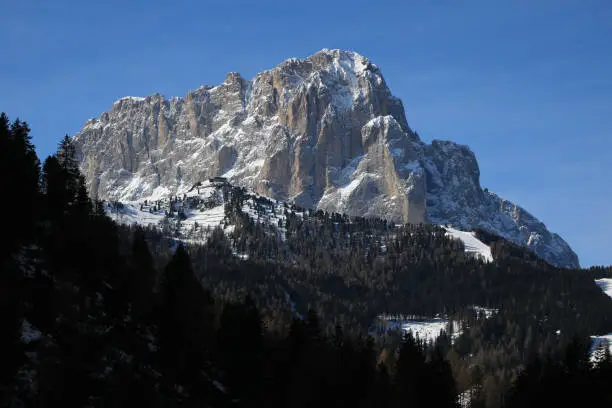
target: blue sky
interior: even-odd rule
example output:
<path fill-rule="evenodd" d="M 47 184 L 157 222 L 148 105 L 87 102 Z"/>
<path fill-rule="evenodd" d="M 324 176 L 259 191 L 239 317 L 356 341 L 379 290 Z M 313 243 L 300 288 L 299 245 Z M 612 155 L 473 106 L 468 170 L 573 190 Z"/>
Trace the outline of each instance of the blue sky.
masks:
<path fill-rule="evenodd" d="M 523 206 L 571 243 L 583 265 L 612 264 L 612 169 L 612 2 L 607 0 L 469 1 L 312 1 L 304 2 L 272 1 L 50 1 L 3 0 L 0 18 L 0 43 L 4 55 L 0 61 L 0 110 L 29 122 L 41 157 L 51 153 L 61 136 L 76 133 L 86 120 L 110 108 L 114 100 L 127 95 L 141 96 L 159 92 L 168 96 L 181 96 L 200 85 L 220 83 L 230 70 L 249 78 L 289 57 L 305 57 L 322 48 L 352 49 L 371 59 L 381 69 L 394 94 L 404 100 L 408 121 L 424 140 L 448 139 L 469 145 L 479 158 L 482 185 Z"/>

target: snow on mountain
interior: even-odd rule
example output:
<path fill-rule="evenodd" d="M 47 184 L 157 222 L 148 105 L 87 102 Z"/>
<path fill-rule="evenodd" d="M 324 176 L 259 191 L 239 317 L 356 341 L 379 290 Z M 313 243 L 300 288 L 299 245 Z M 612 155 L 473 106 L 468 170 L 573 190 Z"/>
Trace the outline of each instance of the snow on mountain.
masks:
<path fill-rule="evenodd" d="M 520 207 L 482 189 L 477 161 L 469 147 L 439 140 L 426 145 L 409 127 L 401 100 L 392 95 L 378 67 L 356 52 L 325 49 L 305 59 L 290 59 L 248 81 L 233 71 L 218 86 L 202 86 L 181 98 L 165 98 L 159 94 L 143 97 L 124 97 L 96 119 L 90 119 L 73 138 L 91 194 L 101 199 L 127 201 L 153 200 L 184 193 L 198 181 L 217 176 L 226 177 L 232 183 L 273 199 L 291 202 L 305 208 L 314 208 L 356 216 L 379 217 L 402 223 L 431 222 L 464 231 L 482 228 L 532 250 L 551 264 L 566 267 L 578 267 L 578 258 L 563 239 L 547 230 L 544 224 Z"/>
<path fill-rule="evenodd" d="M 462 241 L 465 247 L 465 252 L 472 254 L 486 262 L 492 262 L 493 258 L 490 247 L 485 244 L 477 239 L 474 232 L 467 232 L 458 230 L 451 227 L 444 226 L 443 228 L 447 231 L 446 235 L 451 237 Z"/>
<path fill-rule="evenodd" d="M 180 195 L 170 196 L 155 200 L 147 200 L 124 202 L 106 202 L 105 206 L 107 214 L 117 223 L 127 225 L 135 224 L 147 227 L 157 227 L 174 239 L 194 243 L 204 243 L 216 227 L 221 227 L 226 235 L 234 230 L 234 226 L 229 221 L 225 208 L 227 196 L 232 188 L 228 183 L 219 185 L 212 182 L 203 182 Z M 285 203 L 255 194 L 247 194 L 241 210 L 255 222 L 272 227 L 281 240 L 285 239 L 286 230 L 284 226 L 286 218 L 285 212 L 288 208 Z M 301 211 L 291 209 L 292 213 L 299 217 L 304 217 Z M 245 255 L 235 254 L 245 259 Z"/>

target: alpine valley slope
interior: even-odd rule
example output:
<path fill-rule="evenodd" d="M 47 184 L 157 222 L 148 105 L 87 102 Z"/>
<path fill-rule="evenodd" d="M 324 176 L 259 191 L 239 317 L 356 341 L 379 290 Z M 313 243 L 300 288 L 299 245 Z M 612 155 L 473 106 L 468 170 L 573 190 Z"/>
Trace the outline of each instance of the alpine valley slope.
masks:
<path fill-rule="evenodd" d="M 468 147 L 447 141 L 435 141 L 426 145 L 408 125 L 402 102 L 391 94 L 378 67 L 356 52 L 325 49 L 305 59 L 290 59 L 248 81 L 236 73 L 229 73 L 224 82 L 216 87 L 203 86 L 181 98 L 166 99 L 161 95 L 122 98 L 97 119 L 90 119 L 73 139 L 91 194 L 101 199 L 125 201 L 148 200 L 185 192 L 198 182 L 214 176 L 224 176 L 232 183 L 278 200 L 294 202 L 299 206 L 355 215 L 386 218 L 398 222 L 446 224 L 467 231 L 479 227 L 527 247 L 552 264 L 563 267 L 579 267 L 578 258 L 564 240 L 519 206 L 481 189 L 477 159 Z"/>

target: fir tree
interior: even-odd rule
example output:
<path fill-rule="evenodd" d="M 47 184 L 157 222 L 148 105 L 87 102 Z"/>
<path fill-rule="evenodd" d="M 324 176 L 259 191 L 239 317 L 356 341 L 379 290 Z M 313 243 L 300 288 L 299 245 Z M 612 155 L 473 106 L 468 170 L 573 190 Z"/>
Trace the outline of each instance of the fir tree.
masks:
<path fill-rule="evenodd" d="M 396 406 L 402 406 L 409 405 L 415 407 L 426 407 L 426 402 L 425 385 L 427 378 L 427 372 L 423 347 L 418 340 L 413 337 L 412 332 L 408 332 L 404 338 L 399 351 L 399 357 L 396 363 L 394 380 L 395 384 L 395 392 L 397 399 L 395 403 Z"/>
<path fill-rule="evenodd" d="M 132 261 L 131 270 L 129 276 L 129 282 L 126 289 L 133 300 L 132 305 L 132 313 L 134 318 L 137 319 L 144 317 L 148 312 L 152 311 L 153 307 L 154 291 L 156 283 L 156 273 L 153 258 L 151 254 L 142 229 L 137 228 L 134 233 L 132 247 Z"/>
<path fill-rule="evenodd" d="M 164 302 L 160 332 L 160 350 L 165 389 L 171 393 L 177 384 L 193 391 L 197 391 L 201 378 L 201 371 L 208 360 L 213 338 L 212 322 L 212 300 L 209 294 L 204 290 L 194 274 L 189 256 L 183 244 L 179 244 L 172 259 L 165 269 L 163 283 Z"/>
<path fill-rule="evenodd" d="M 263 384 L 263 374 L 262 370 L 263 358 L 263 329 L 260 315 L 258 310 L 251 298 L 247 297 L 242 304 L 230 304 L 226 305 L 221 315 L 217 337 L 217 349 L 220 368 L 225 372 L 226 384 L 229 388 L 232 398 L 236 398 L 247 404 L 254 404 L 260 401 L 262 396 L 261 391 Z"/>

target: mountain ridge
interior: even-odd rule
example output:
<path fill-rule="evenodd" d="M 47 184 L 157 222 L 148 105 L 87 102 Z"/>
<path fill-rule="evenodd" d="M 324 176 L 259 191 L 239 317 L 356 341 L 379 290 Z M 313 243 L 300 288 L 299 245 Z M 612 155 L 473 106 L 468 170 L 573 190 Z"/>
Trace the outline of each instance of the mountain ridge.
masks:
<path fill-rule="evenodd" d="M 181 193 L 198 181 L 216 176 L 226 177 L 233 183 L 272 198 L 293 202 L 300 206 L 353 215 L 386 218 L 397 222 L 449 224 L 463 230 L 483 228 L 531 249 L 544 259 L 557 266 L 579 267 L 578 258 L 561 237 L 548 231 L 544 224 L 520 207 L 482 189 L 479 182 L 480 173 L 475 156 L 469 147 L 446 141 L 434 141 L 428 145 L 409 127 L 401 100 L 393 96 L 377 66 L 356 52 L 325 49 L 305 59 L 289 59 L 247 81 L 235 72 L 229 73 L 221 85 L 203 86 L 181 98 L 166 99 L 161 95 L 121 98 L 98 119 L 90 119 L 73 138 L 91 194 L 101 198 L 129 201 L 157 198 Z"/>

